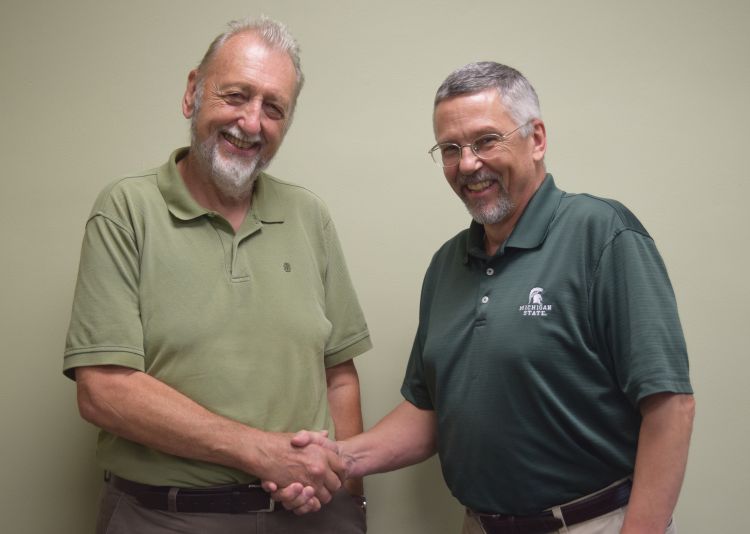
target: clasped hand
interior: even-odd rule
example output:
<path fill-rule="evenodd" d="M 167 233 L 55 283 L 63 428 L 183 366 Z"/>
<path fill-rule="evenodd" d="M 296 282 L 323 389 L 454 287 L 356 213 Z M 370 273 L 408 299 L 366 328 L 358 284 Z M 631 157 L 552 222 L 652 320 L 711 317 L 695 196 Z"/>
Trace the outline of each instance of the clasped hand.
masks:
<path fill-rule="evenodd" d="M 309 484 L 301 480 L 297 480 L 286 483 L 281 480 L 263 480 L 262 485 L 265 490 L 269 492 L 274 500 L 281 503 L 285 508 L 299 515 L 320 510 L 321 506 L 328 503 L 331 499 L 334 492 L 339 489 L 346 478 L 345 466 L 337 443 L 327 438 L 327 431 L 316 432 L 312 431 L 300 431 L 292 437 L 291 442 L 292 447 L 301 452 L 317 448 L 323 449 L 329 455 L 331 470 L 338 477 L 334 483 L 329 477 L 324 485 Z"/>

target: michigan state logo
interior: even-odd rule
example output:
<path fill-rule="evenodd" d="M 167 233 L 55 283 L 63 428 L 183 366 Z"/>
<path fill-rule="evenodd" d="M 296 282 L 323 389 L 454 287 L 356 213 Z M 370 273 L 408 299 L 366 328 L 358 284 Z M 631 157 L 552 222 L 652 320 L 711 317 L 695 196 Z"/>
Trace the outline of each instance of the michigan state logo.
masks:
<path fill-rule="evenodd" d="M 525 304 L 519 306 L 519 312 L 521 312 L 523 316 L 547 316 L 552 310 L 552 304 L 544 304 L 544 289 L 540 287 L 533 287 L 529 293 L 528 302 Z"/>

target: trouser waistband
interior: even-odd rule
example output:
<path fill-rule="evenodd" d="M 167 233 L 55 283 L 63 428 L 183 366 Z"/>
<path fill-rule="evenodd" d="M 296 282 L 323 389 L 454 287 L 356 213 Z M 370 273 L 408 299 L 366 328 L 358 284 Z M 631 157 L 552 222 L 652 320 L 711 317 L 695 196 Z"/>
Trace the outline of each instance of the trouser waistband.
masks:
<path fill-rule="evenodd" d="M 625 506 L 628 502 L 633 482 L 628 478 L 604 490 L 587 497 L 559 507 L 561 518 L 556 516 L 552 511 L 546 511 L 539 514 L 527 516 L 520 516 L 500 514 L 496 515 L 472 512 L 478 519 L 488 534 L 545 534 L 555 532 L 565 525 L 569 526 L 595 518 Z"/>
<path fill-rule="evenodd" d="M 258 485 L 237 485 L 201 488 L 184 488 L 164 486 L 152 486 L 124 479 L 114 475 L 109 475 L 109 482 L 117 489 L 136 498 L 145 508 L 174 512 L 197 513 L 220 513 L 237 514 L 275 511 L 275 503 L 269 494 Z"/>

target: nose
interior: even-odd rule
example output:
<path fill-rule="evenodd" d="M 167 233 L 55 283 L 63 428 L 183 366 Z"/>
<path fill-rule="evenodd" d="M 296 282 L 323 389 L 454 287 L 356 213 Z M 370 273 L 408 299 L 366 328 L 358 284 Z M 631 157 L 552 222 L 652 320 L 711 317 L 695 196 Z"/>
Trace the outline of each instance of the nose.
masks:
<path fill-rule="evenodd" d="M 261 129 L 261 120 L 262 106 L 260 101 L 256 100 L 251 100 L 242 107 L 238 121 L 238 125 L 247 135 L 256 135 L 260 133 Z"/>
<path fill-rule="evenodd" d="M 461 146 L 461 156 L 458 167 L 461 174 L 467 176 L 476 172 L 482 166 L 482 160 L 476 156 L 469 145 Z"/>

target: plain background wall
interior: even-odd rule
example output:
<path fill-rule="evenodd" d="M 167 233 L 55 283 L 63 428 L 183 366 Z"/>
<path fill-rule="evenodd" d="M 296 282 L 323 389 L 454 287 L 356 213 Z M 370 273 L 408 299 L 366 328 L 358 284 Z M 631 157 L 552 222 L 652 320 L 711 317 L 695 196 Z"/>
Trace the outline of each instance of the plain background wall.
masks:
<path fill-rule="evenodd" d="M 750 315 L 746 154 L 748 143 L 750 76 L 750 4 L 742 0 L 593 2 L 415 1 L 396 0 L 295 2 L 287 0 L 186 2 L 165 0 L 35 2 L 3 0 L 0 9 L 0 150 L 3 172 L 0 182 L 0 332 L 4 369 L 0 391 L 0 530 L 10 534 L 91 533 L 101 475 L 94 463 L 96 431 L 77 416 L 74 385 L 59 372 L 84 222 L 98 190 L 118 176 L 161 164 L 173 148 L 187 144 L 188 126 L 178 107 L 188 73 L 227 20 L 264 13 L 285 22 L 301 42 L 307 81 L 292 128 L 270 172 L 309 187 L 326 200 L 334 216 L 377 348 L 358 359 L 367 427 L 372 425 L 401 399 L 398 391 L 414 331 L 421 278 L 435 248 L 470 222 L 465 211 L 425 152 L 432 145 L 431 102 L 437 86 L 451 70 L 469 61 L 493 59 L 518 67 L 538 89 L 549 136 L 548 168 L 562 189 L 620 199 L 637 214 L 656 240 L 673 280 L 689 348 L 698 408 L 688 473 L 676 515 L 682 534 L 745 532 L 748 497 L 748 319 Z M 435 459 L 422 465 L 366 480 L 373 534 L 457 534 L 463 512 L 445 488 Z"/>

